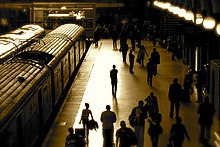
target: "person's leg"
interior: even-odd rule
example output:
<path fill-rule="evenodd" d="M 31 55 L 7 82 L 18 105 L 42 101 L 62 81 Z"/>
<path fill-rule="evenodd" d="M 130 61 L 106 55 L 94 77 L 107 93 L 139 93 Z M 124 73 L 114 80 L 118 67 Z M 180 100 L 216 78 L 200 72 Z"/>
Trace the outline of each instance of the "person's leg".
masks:
<path fill-rule="evenodd" d="M 139 138 L 140 142 L 139 140 L 139 146 L 137 147 L 143 147 L 144 145 L 144 128 L 145 130 L 144 126 L 138 126 L 140 127 L 139 130 L 140 136 L 139 134 Z"/>
<path fill-rule="evenodd" d="M 115 89 L 114 93 L 115 91 L 115 95 L 116 97 L 117 89 L 117 82 L 115 82 Z"/>
<path fill-rule="evenodd" d="M 152 147 L 154 147 L 155 142 L 154 141 L 154 136 L 150 135 L 150 136 Z"/>
<path fill-rule="evenodd" d="M 206 131 L 206 135 L 207 143 L 210 139 L 211 134 L 210 136 L 211 133 L 211 126 L 207 126 L 205 127 Z"/>
<path fill-rule="evenodd" d="M 180 106 L 180 102 L 176 102 L 175 105 L 176 117 L 176 118 L 179 117 L 179 112 Z"/>
<path fill-rule="evenodd" d="M 154 142 L 155 140 L 155 147 L 158 147 L 159 137 L 159 135 L 156 135 L 155 138 Z"/>
<path fill-rule="evenodd" d="M 150 85 L 152 88 L 152 82 L 153 76 L 151 74 L 150 79 Z"/>
<path fill-rule="evenodd" d="M 205 127 L 202 125 L 200 125 L 200 131 L 199 138 L 199 142 L 203 142 L 205 138 Z"/>
<path fill-rule="evenodd" d="M 170 117 L 173 118 L 174 105 L 174 102 L 170 101 Z"/>
<path fill-rule="evenodd" d="M 114 95 L 114 82 L 113 81 L 111 82 L 112 88 L 112 95 Z"/>

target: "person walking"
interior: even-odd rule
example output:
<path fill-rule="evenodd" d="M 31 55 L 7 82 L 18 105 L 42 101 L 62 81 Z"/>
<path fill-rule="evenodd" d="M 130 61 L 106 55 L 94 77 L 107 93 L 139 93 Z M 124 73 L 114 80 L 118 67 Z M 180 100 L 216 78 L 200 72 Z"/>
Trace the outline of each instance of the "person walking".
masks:
<path fill-rule="evenodd" d="M 157 98 L 154 94 L 154 92 L 151 92 L 149 96 L 145 99 L 146 103 L 147 110 L 149 113 L 150 118 L 151 117 L 153 113 L 154 115 L 154 112 L 159 112 L 159 110 Z"/>
<path fill-rule="evenodd" d="M 126 125 L 125 121 L 121 121 L 120 124 L 121 129 L 120 127 L 116 132 L 116 146 L 114 147 L 131 147 L 133 145 L 137 145 L 137 139 L 134 131 L 130 128 L 126 127 Z"/>
<path fill-rule="evenodd" d="M 138 141 L 137 145 L 138 143 L 137 147 L 143 147 L 144 145 L 144 136 L 145 124 L 145 120 L 147 117 L 147 111 L 144 106 L 144 103 L 141 99 L 138 103 L 138 106 L 133 108 L 130 116 L 132 116 L 133 117 L 135 121 L 133 122 L 135 133 Z"/>
<path fill-rule="evenodd" d="M 151 53 L 151 57 L 150 57 L 154 66 L 154 72 L 156 76 L 157 73 L 157 65 L 160 64 L 160 55 L 158 51 L 157 52 L 156 48 L 153 48 L 153 52 Z"/>
<path fill-rule="evenodd" d="M 100 40 L 100 25 L 97 25 L 97 26 L 94 32 L 94 40 L 95 46 L 97 49 L 98 45 L 98 41 Z"/>
<path fill-rule="evenodd" d="M 65 139 L 65 147 L 85 147 L 85 143 L 83 137 L 79 136 L 81 135 L 75 134 L 74 135 L 74 131 L 72 127 L 71 127 L 67 129 L 69 130 L 68 131 L 69 133 Z"/>
<path fill-rule="evenodd" d="M 114 125 L 113 125 L 116 121 L 117 119 L 115 113 L 112 111 L 109 110 L 111 109 L 110 105 L 107 105 L 106 107 L 106 111 L 102 112 L 100 119 L 102 123 L 103 131 L 103 147 L 113 147 L 113 139 Z"/>
<path fill-rule="evenodd" d="M 117 87 L 117 82 L 118 82 L 117 78 L 118 70 L 116 69 L 116 65 L 113 65 L 113 69 L 110 71 L 110 75 L 112 88 L 112 94 L 115 98 L 116 97 Z"/>
<path fill-rule="evenodd" d="M 113 45 L 113 49 L 117 49 L 117 45 L 118 35 L 118 31 L 117 26 L 115 23 L 112 28 L 111 37 L 112 37 Z"/>
<path fill-rule="evenodd" d="M 126 60 L 128 48 L 128 44 L 126 43 L 122 43 L 120 48 L 120 52 L 122 52 L 122 54 L 123 62 L 126 63 Z"/>
<path fill-rule="evenodd" d="M 150 118 L 148 120 L 149 124 L 150 123 L 148 131 L 148 135 L 149 134 L 151 139 L 152 147 L 158 147 L 159 137 L 159 135 L 163 133 L 163 130 L 160 124 L 162 120 L 162 115 L 158 112 L 157 108 L 156 110 L 155 108 L 151 114 Z"/>
<path fill-rule="evenodd" d="M 182 147 L 183 143 L 185 139 L 185 136 L 189 142 L 190 141 L 190 137 L 189 136 L 186 128 L 184 124 L 182 124 L 182 119 L 181 117 L 177 117 L 176 119 L 176 123 L 171 126 L 171 128 L 169 136 L 169 142 L 174 144 L 172 145 L 175 147 Z"/>
<path fill-rule="evenodd" d="M 209 142 L 211 130 L 211 126 L 213 122 L 213 116 L 215 112 L 215 107 L 214 109 L 213 103 L 212 105 L 209 101 L 209 97 L 207 95 L 204 99 L 204 102 L 200 104 L 198 109 L 197 112 L 200 116 L 199 116 L 200 132 L 199 137 L 199 141 L 205 144 L 208 144 Z"/>
<path fill-rule="evenodd" d="M 178 78 L 174 78 L 173 81 L 173 82 L 169 87 L 169 91 L 168 95 L 170 103 L 170 118 L 173 118 L 174 108 L 175 105 L 176 118 L 179 117 L 180 101 L 181 101 L 182 93 L 182 87 L 178 82 Z"/>
<path fill-rule="evenodd" d="M 140 48 L 138 54 L 137 61 L 139 64 L 140 65 L 144 66 L 144 62 L 145 54 L 148 56 L 149 56 L 147 52 L 146 51 L 145 47 L 142 45 L 140 45 Z"/>
<path fill-rule="evenodd" d="M 146 68 L 147 72 L 147 80 L 148 86 L 149 84 L 152 88 L 152 83 L 154 72 L 154 66 L 152 62 L 151 58 L 149 58 L 148 61 Z"/>
<path fill-rule="evenodd" d="M 134 51 L 132 50 L 130 50 L 129 57 L 130 66 L 130 70 L 129 70 L 132 75 L 134 73 L 133 69 L 134 65 L 134 61 L 135 57 L 132 52 Z"/>
<path fill-rule="evenodd" d="M 91 116 L 92 121 L 93 119 L 92 111 L 89 109 L 89 104 L 87 103 L 85 103 L 85 106 L 86 108 L 82 110 L 82 113 L 81 118 L 79 123 L 80 125 L 82 121 L 83 125 L 83 129 L 86 137 L 87 143 L 89 139 L 88 140 L 89 132 L 88 124 L 89 122 L 89 116 Z"/>

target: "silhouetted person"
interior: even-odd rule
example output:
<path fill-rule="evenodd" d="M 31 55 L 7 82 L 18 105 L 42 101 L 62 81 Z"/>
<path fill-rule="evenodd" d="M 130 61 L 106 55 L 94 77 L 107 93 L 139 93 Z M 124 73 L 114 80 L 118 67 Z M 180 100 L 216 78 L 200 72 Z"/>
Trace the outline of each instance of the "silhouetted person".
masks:
<path fill-rule="evenodd" d="M 135 132 L 138 142 L 138 143 L 137 147 L 143 147 L 144 143 L 144 136 L 145 124 L 145 120 L 147 117 L 147 111 L 144 106 L 144 103 L 141 99 L 138 103 L 138 106 L 133 108 L 131 114 L 131 116 L 135 117 L 134 128 Z"/>
<path fill-rule="evenodd" d="M 200 116 L 199 117 L 200 130 L 199 141 L 203 143 L 207 143 L 208 144 L 210 137 L 211 130 L 211 126 L 213 122 L 213 116 L 215 112 L 215 107 L 214 109 L 213 103 L 212 105 L 209 101 L 209 97 L 205 97 L 204 102 L 201 104 L 200 104 L 198 109 L 197 112 Z"/>
<path fill-rule="evenodd" d="M 163 130 L 160 124 L 162 120 L 162 115 L 158 112 L 157 108 L 156 110 L 155 108 L 151 114 L 150 119 L 149 117 L 148 121 L 150 124 L 148 131 L 148 135 L 149 134 L 151 139 L 152 147 L 158 147 L 159 137 L 159 135 L 163 133 Z"/>
<path fill-rule="evenodd" d="M 147 59 L 149 60 L 146 67 L 147 73 L 147 80 L 148 86 L 149 84 L 152 88 L 152 83 L 154 72 L 154 64 L 152 62 L 151 58 Z"/>
<path fill-rule="evenodd" d="M 95 46 L 97 49 L 98 45 L 98 41 L 100 40 L 100 26 L 98 24 L 94 32 L 94 40 Z"/>
<path fill-rule="evenodd" d="M 121 128 L 119 128 L 116 132 L 116 146 L 114 147 L 131 147 L 131 145 L 137 145 L 137 140 L 136 136 L 134 132 L 131 128 L 126 127 L 126 125 L 125 121 L 121 121 L 120 124 Z"/>
<path fill-rule="evenodd" d="M 89 129 L 87 125 L 88 125 L 89 121 L 89 117 L 90 115 L 93 120 L 93 116 L 91 110 L 89 108 L 89 104 L 87 103 L 85 103 L 85 107 L 87 108 L 82 110 L 81 118 L 79 123 L 81 123 L 82 120 L 83 125 L 83 129 L 86 134 L 86 139 L 88 142 L 89 130 Z"/>
<path fill-rule="evenodd" d="M 104 146 L 102 147 L 113 147 L 113 137 L 114 127 L 113 123 L 115 123 L 117 119 L 116 120 L 116 116 L 114 112 L 109 110 L 111 109 L 110 105 L 107 105 L 106 107 L 106 111 L 102 112 L 100 120 L 101 120 L 103 129 L 103 136 L 104 142 L 103 140 L 104 145 L 103 143 Z"/>
<path fill-rule="evenodd" d="M 130 39 L 133 52 L 134 50 L 135 52 L 135 31 L 133 26 L 131 26 L 130 33 Z"/>
<path fill-rule="evenodd" d="M 154 92 L 150 92 L 150 95 L 145 99 L 146 103 L 147 110 L 149 114 L 150 117 L 154 112 L 159 112 L 159 110 L 157 98 L 154 94 Z"/>
<path fill-rule="evenodd" d="M 132 51 L 131 49 L 129 55 L 130 69 L 130 73 L 133 74 L 134 72 L 133 73 L 134 61 L 135 57 L 132 52 Z"/>
<path fill-rule="evenodd" d="M 117 25 L 115 24 L 114 23 L 112 30 L 111 35 L 113 43 L 113 49 L 117 49 L 117 45 L 118 35 Z"/>
<path fill-rule="evenodd" d="M 118 82 L 117 78 L 118 70 L 117 70 L 115 65 L 113 65 L 113 69 L 110 71 L 110 75 L 112 88 L 112 95 L 115 96 L 116 96 L 117 88 L 117 82 Z"/>
<path fill-rule="evenodd" d="M 137 59 L 140 66 L 140 63 L 143 67 L 144 65 L 144 63 L 145 53 L 148 57 L 148 55 L 144 46 L 142 45 L 141 45 L 139 50 Z M 140 61 L 140 62 L 139 63 L 139 61 Z"/>
<path fill-rule="evenodd" d="M 69 135 L 66 137 L 65 142 L 65 147 L 85 147 L 85 143 L 83 137 L 79 136 L 81 135 L 76 134 L 75 135 L 72 127 L 71 127 L 69 128 L 68 129 Z"/>
<path fill-rule="evenodd" d="M 154 70 L 155 76 L 157 73 L 157 65 L 160 64 L 160 55 L 158 51 L 157 52 L 156 48 L 153 48 L 153 53 L 152 51 L 151 56 L 152 64 L 153 62 L 155 69 L 154 67 L 155 72 Z"/>
<path fill-rule="evenodd" d="M 183 143 L 185 139 L 185 136 L 189 142 L 190 140 L 190 138 L 186 129 L 185 125 L 181 123 L 182 121 L 181 117 L 177 117 L 176 119 L 176 123 L 172 125 L 170 132 L 169 139 L 170 142 L 172 142 L 174 147 L 182 147 Z"/>
<path fill-rule="evenodd" d="M 174 77 L 173 82 L 169 87 L 169 91 L 168 95 L 170 103 L 170 115 L 168 115 L 172 118 L 173 118 L 174 108 L 175 105 L 176 117 L 176 118 L 179 117 L 180 101 L 181 101 L 182 93 L 182 86 L 178 83 L 178 79 L 176 77 L 175 79 Z"/>
<path fill-rule="evenodd" d="M 122 53 L 123 62 L 126 63 L 126 59 L 128 48 L 128 44 L 126 43 L 122 43 L 120 49 L 120 50 Z"/>
<path fill-rule="evenodd" d="M 197 102 L 202 103 L 203 101 L 203 93 L 202 92 L 204 87 L 205 87 L 206 80 L 204 68 L 203 66 L 198 72 L 197 80 L 196 84 L 197 92 L 197 99 L 198 97 Z"/>

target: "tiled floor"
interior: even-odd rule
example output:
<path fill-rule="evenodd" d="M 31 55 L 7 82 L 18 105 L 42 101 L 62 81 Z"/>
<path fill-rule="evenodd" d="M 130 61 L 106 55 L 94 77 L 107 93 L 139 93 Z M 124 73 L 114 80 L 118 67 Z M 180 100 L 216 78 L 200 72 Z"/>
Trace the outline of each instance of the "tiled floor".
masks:
<path fill-rule="evenodd" d="M 161 63 L 158 67 L 158 74 L 153 79 L 153 87 L 148 86 L 146 82 L 146 72 L 145 68 L 135 63 L 134 70 L 134 74 L 129 74 L 129 63 L 127 57 L 127 64 L 122 62 L 122 56 L 119 50 L 112 49 L 112 42 L 109 38 L 105 40 L 101 40 L 98 48 L 91 47 L 81 67 L 76 79 L 75 79 L 60 111 L 50 131 L 42 144 L 43 147 L 63 147 L 65 142 L 65 138 L 68 133 L 67 131 L 68 127 L 72 126 L 75 128 L 79 128 L 83 127 L 79 123 L 81 112 L 84 107 L 85 102 L 89 103 L 95 120 L 99 123 L 99 129 L 96 131 L 90 131 L 89 142 L 88 147 L 102 147 L 102 126 L 100 119 L 101 112 L 105 110 L 105 105 L 111 105 L 112 109 L 117 114 L 117 121 L 115 124 L 115 132 L 119 127 L 120 121 L 124 119 L 129 127 L 128 117 L 133 107 L 137 106 L 138 100 L 144 100 L 152 90 L 158 98 L 159 108 L 162 115 L 162 126 L 164 131 L 159 140 L 159 147 L 167 147 L 169 131 L 171 126 L 175 121 L 169 117 L 169 112 L 168 89 L 174 77 L 178 77 L 181 84 L 183 83 L 183 78 L 187 71 L 187 66 L 183 65 L 181 61 L 171 61 L 171 53 L 164 49 L 157 46 L 156 47 L 161 56 Z M 198 107 L 198 103 L 195 103 L 196 99 L 195 92 L 191 97 L 191 103 L 187 104 L 181 104 L 180 114 L 191 138 L 191 142 L 185 141 L 184 143 L 184 147 L 203 147 L 198 141 L 199 126 L 198 125 L 198 116 L 196 112 Z M 118 87 L 117 98 L 113 98 L 111 92 L 111 86 L 109 73 L 114 63 L 118 71 Z M 151 147 L 150 136 L 146 133 L 149 126 L 146 120 L 144 143 L 144 147 Z M 153 47 L 151 42 L 147 41 L 142 41 L 149 55 L 152 51 Z M 219 123 L 215 118 L 213 126 L 212 141 L 210 142 L 214 145 L 214 131 L 218 130 Z M 139 48 L 136 48 L 135 55 L 136 56 Z M 144 61 L 147 62 L 148 58 L 147 56 Z"/>

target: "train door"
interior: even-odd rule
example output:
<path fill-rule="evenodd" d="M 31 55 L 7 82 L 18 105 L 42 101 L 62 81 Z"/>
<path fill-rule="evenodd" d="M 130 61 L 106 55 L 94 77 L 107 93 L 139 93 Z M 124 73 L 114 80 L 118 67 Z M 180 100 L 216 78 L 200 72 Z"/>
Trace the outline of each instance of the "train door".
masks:
<path fill-rule="evenodd" d="M 61 68 L 61 64 L 58 64 L 56 68 L 54 70 L 54 89 L 55 95 L 54 93 L 55 99 L 55 106 L 58 101 L 60 96 L 61 96 L 62 88 L 63 90 L 62 84 L 63 86 L 62 82 L 63 83 L 62 79 Z"/>
<path fill-rule="evenodd" d="M 62 61 L 62 73 L 63 77 L 62 75 L 63 81 L 63 87 L 65 88 L 69 80 L 69 76 L 70 78 L 69 73 L 69 65 L 68 54 L 66 54 Z"/>
<path fill-rule="evenodd" d="M 69 58 L 68 56 L 69 60 L 69 72 L 70 70 L 69 75 L 71 76 L 74 70 L 74 57 L 73 46 L 72 46 L 68 53 Z"/>

